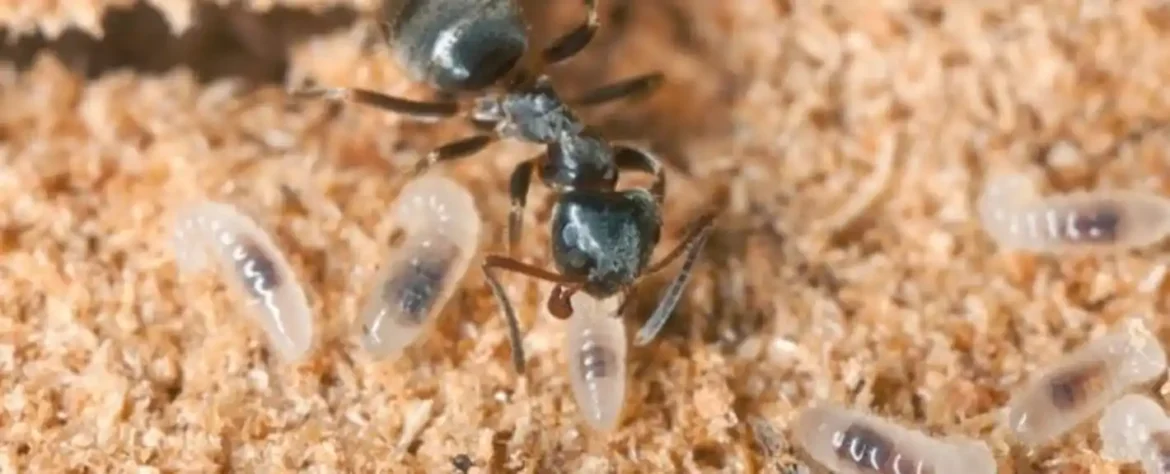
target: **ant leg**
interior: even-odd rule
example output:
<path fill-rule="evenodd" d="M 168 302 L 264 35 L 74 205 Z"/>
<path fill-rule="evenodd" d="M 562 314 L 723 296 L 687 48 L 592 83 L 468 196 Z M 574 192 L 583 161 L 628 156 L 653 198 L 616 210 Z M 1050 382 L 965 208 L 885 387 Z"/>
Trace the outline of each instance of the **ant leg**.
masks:
<path fill-rule="evenodd" d="M 621 99 L 639 99 L 649 95 L 658 89 L 664 81 L 664 74 L 660 72 L 654 72 L 630 78 L 613 83 L 601 86 L 586 92 L 577 98 L 569 102 L 574 105 L 584 107 L 594 106 Z"/>
<path fill-rule="evenodd" d="M 534 278 L 560 285 L 575 285 L 581 283 L 574 279 L 544 270 L 508 257 L 493 255 L 487 255 L 481 267 L 492 292 L 502 308 L 512 348 L 512 360 L 514 367 L 518 374 L 524 374 L 525 360 L 519 323 L 515 311 L 503 288 L 493 270 L 498 269 L 519 273 Z"/>
<path fill-rule="evenodd" d="M 514 256 L 514 250 L 518 247 L 522 231 L 523 217 L 522 212 L 526 205 L 528 192 L 530 188 L 532 176 L 538 163 L 545 158 L 543 154 L 523 162 L 515 167 L 510 177 L 510 186 L 511 208 L 509 214 L 507 233 L 508 237 L 508 256 Z"/>
<path fill-rule="evenodd" d="M 661 261 L 653 265 L 647 270 L 646 274 L 654 273 L 662 269 L 679 257 L 685 255 L 682 267 L 665 291 L 653 313 L 635 336 L 634 345 L 643 346 L 654 340 L 668 320 L 679 300 L 683 290 L 691 277 L 694 265 L 700 252 L 714 227 L 714 220 L 717 215 L 713 212 L 705 214 L 696 220 L 686 238 Z"/>
<path fill-rule="evenodd" d="M 587 11 L 586 21 L 570 32 L 557 39 L 543 51 L 543 58 L 546 64 L 554 64 L 568 59 L 577 54 L 589 44 L 595 35 L 600 23 L 598 17 L 596 0 L 583 0 Z"/>
<path fill-rule="evenodd" d="M 441 146 L 431 151 L 416 163 L 412 175 L 416 177 L 426 172 L 429 168 L 437 163 L 459 159 L 469 156 L 483 149 L 496 140 L 496 136 L 480 134 L 457 140 Z"/>
<path fill-rule="evenodd" d="M 614 160 L 618 168 L 638 170 L 653 175 L 653 182 L 650 188 L 650 193 L 659 205 L 663 205 L 666 185 L 666 178 L 661 160 L 653 154 L 645 150 L 627 145 L 616 145 L 614 152 Z"/>
<path fill-rule="evenodd" d="M 417 120 L 430 121 L 453 117 L 459 113 L 459 106 L 457 102 L 449 101 L 417 101 L 396 97 L 365 89 L 331 87 L 327 88 L 299 89 L 291 91 L 292 97 L 307 99 L 321 99 L 340 102 L 351 102 L 373 107 L 406 115 Z"/>

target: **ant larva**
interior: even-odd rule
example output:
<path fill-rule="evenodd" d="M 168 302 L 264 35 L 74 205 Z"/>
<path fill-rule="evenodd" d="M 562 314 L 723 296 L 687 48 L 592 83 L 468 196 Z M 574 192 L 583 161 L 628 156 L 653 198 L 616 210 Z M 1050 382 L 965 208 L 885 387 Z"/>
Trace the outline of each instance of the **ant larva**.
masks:
<path fill-rule="evenodd" d="M 658 263 L 649 260 L 660 239 L 666 180 L 662 162 L 654 155 L 637 147 L 610 143 L 584 124 L 569 106 L 591 106 L 650 93 L 662 83 L 662 73 L 651 73 L 598 87 L 573 100 L 563 101 L 541 69 L 573 57 L 589 44 L 599 26 L 596 0 L 582 0 L 587 10 L 586 21 L 539 52 L 534 61 L 529 60 L 528 32 L 513 0 L 391 0 L 383 5 L 383 32 L 414 77 L 446 93 L 473 93 L 470 105 L 460 100 L 414 101 L 364 89 L 337 88 L 297 91 L 295 95 L 353 102 L 422 119 L 450 118 L 463 115 L 480 133 L 437 147 L 418 162 L 413 171 L 417 177 L 436 164 L 471 156 L 500 138 L 515 139 L 544 146 L 544 152 L 517 165 L 510 176 L 511 209 L 508 222 L 507 255 L 487 255 L 481 265 L 490 288 L 501 305 L 508 327 L 516 371 L 523 374 L 525 358 L 516 314 L 494 271 L 510 271 L 555 284 L 546 306 L 559 320 L 571 317 L 571 296 L 579 290 L 601 301 L 619 293 L 625 300 L 635 283 L 682 257 L 683 264 L 634 342 L 640 346 L 652 341 L 668 319 L 691 275 L 697 256 L 714 224 L 716 212 L 705 213 L 692 222 L 685 238 Z M 512 258 L 520 239 L 522 216 L 533 175 L 557 194 L 557 203 L 550 224 L 556 273 Z M 636 170 L 654 176 L 650 188 L 616 189 L 620 170 Z M 488 93 L 492 86 L 502 86 L 502 92 Z"/>
<path fill-rule="evenodd" d="M 1170 234 L 1170 200 L 1153 194 L 1126 190 L 1081 191 L 1046 197 L 1040 196 L 1035 186 L 1025 175 L 1007 174 L 991 178 L 986 184 L 978 203 L 980 218 L 986 231 L 1000 246 L 1015 250 L 1057 253 L 1071 251 L 1086 251 L 1125 250 L 1151 245 Z"/>
<path fill-rule="evenodd" d="M 1166 355 L 1157 338 L 1136 320 L 1126 320 L 1121 328 L 1089 342 L 1059 359 L 1041 373 L 1039 377 L 1013 396 L 1007 404 L 1007 423 L 1017 440 L 1024 445 L 1036 445 L 1052 441 L 1096 414 L 1108 403 L 1134 386 L 1150 381 L 1165 372 L 1167 366 Z"/>
<path fill-rule="evenodd" d="M 442 309 L 465 274 L 479 244 L 480 218 L 472 197 L 464 187 L 448 179 L 436 176 L 424 176 L 408 182 L 392 206 L 392 217 L 403 235 L 388 261 L 383 264 L 367 294 L 367 300 L 361 313 L 361 342 L 364 349 L 379 357 L 395 354 L 414 340 Z"/>
<path fill-rule="evenodd" d="M 796 442 L 816 461 L 834 472 L 845 474 L 893 474 L 908 473 L 931 474 L 989 474 L 997 472 L 995 460 L 986 444 L 969 438 L 961 437 L 937 439 L 870 414 L 827 404 L 804 409 L 795 422 L 793 432 Z"/>
<path fill-rule="evenodd" d="M 177 266 L 181 273 L 197 272 L 207 267 L 210 259 L 214 259 L 221 270 L 231 274 L 232 278 L 226 278 L 228 286 L 252 308 L 272 344 L 286 360 L 295 361 L 302 359 L 311 349 L 313 342 L 313 322 L 305 294 L 283 254 L 268 235 L 251 219 L 230 205 L 207 201 L 193 204 L 180 212 L 174 233 L 174 240 Z"/>
<path fill-rule="evenodd" d="M 1140 462 L 1147 474 L 1170 474 L 1170 418 L 1159 404 L 1147 396 L 1135 394 L 1128 394 L 1107 407 L 1097 425 L 1102 444 L 1101 453 L 1104 457 L 1124 462 Z"/>
<path fill-rule="evenodd" d="M 615 315 L 620 303 L 615 297 L 600 301 L 586 293 L 580 292 L 572 296 L 572 315 L 568 319 L 565 340 L 571 386 L 578 406 L 591 426 L 601 430 L 611 430 L 619 424 L 625 400 L 627 339 L 625 324 Z"/>

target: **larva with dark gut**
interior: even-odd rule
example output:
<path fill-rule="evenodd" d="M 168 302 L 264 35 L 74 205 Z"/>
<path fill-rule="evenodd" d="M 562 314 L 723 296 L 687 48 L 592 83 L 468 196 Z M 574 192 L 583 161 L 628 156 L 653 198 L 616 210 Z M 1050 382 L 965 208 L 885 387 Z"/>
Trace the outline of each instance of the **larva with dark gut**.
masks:
<path fill-rule="evenodd" d="M 191 205 L 180 212 L 174 233 L 174 245 L 178 267 L 181 273 L 193 273 L 203 270 L 213 260 L 225 274 L 226 283 L 256 317 L 276 351 L 288 361 L 299 361 L 308 353 L 313 343 L 313 320 L 304 291 L 283 254 L 268 234 L 251 219 L 229 204 L 205 201 Z"/>
<path fill-rule="evenodd" d="M 1126 320 L 1120 328 L 1087 343 L 1056 361 L 1015 394 L 1007 403 L 1007 424 L 1019 442 L 1030 446 L 1051 442 L 1097 413 L 1115 398 L 1137 385 L 1149 381 L 1165 372 L 1167 365 L 1165 352 L 1156 338 L 1137 320 Z"/>
<path fill-rule="evenodd" d="M 576 292 L 571 298 L 573 312 L 567 321 L 566 336 L 566 351 L 572 390 L 578 406 L 590 426 L 601 431 L 612 431 L 620 424 L 626 393 L 627 335 L 624 323 L 617 313 L 620 303 L 620 296 L 599 300 L 583 292 Z"/>
<path fill-rule="evenodd" d="M 437 175 L 424 175 L 407 183 L 392 206 L 391 215 L 403 235 L 401 241 L 378 271 L 368 292 L 360 315 L 362 347 L 378 358 L 394 355 L 416 340 L 441 311 L 465 275 L 478 248 L 481 228 L 481 218 L 470 193 L 458 183 Z"/>
<path fill-rule="evenodd" d="M 1058 253 L 1073 251 L 1091 251 L 1124 250 L 1150 245 L 1170 234 L 1170 200 L 1153 194 L 1126 190 L 1081 191 L 1045 197 L 1039 195 L 1033 183 L 1024 175 L 1009 174 L 991 178 L 986 184 L 978 204 L 978 212 L 985 231 L 1003 248 L 1035 252 Z"/>
<path fill-rule="evenodd" d="M 1170 474 L 1170 420 L 1162 406 L 1147 396 L 1135 394 L 1129 394 L 1112 403 L 1103 413 L 1098 423 L 1098 428 L 1101 441 L 1101 454 L 1107 458 L 1124 462 L 1140 462 L 1146 474 Z"/>
<path fill-rule="evenodd" d="M 986 444 L 965 437 L 935 438 L 873 415 L 828 404 L 822 404 L 802 411 L 795 422 L 793 432 L 796 442 L 816 461 L 832 471 L 841 474 L 992 474 L 996 472 L 996 463 Z"/>

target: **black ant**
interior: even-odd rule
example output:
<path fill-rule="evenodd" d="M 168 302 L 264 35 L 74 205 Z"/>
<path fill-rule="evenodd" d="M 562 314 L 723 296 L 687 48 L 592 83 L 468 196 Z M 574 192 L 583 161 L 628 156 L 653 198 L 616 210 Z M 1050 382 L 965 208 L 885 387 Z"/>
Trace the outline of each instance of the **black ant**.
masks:
<path fill-rule="evenodd" d="M 662 84 L 663 74 L 655 72 L 598 87 L 571 101 L 562 100 L 541 68 L 565 61 L 587 47 L 599 26 L 596 0 L 582 0 L 587 10 L 586 21 L 556 40 L 533 58 L 529 55 L 527 28 L 513 0 L 389 0 L 383 5 L 381 30 L 411 74 L 450 96 L 460 93 L 475 93 L 470 105 L 455 99 L 416 101 L 355 88 L 328 88 L 296 93 L 300 96 L 343 100 L 430 120 L 464 116 L 480 133 L 438 147 L 421 159 L 413 171 L 417 176 L 434 164 L 470 156 L 498 139 L 511 138 L 546 146 L 544 152 L 515 166 L 510 179 L 511 208 L 508 224 L 508 256 L 487 255 L 482 266 L 488 283 L 502 307 L 508 325 L 516 371 L 523 373 L 525 361 L 517 316 L 493 270 L 502 269 L 557 284 L 547 302 L 549 312 L 561 320 L 572 316 L 571 295 L 580 290 L 600 300 L 620 293 L 625 299 L 638 279 L 661 270 L 685 254 L 683 266 L 636 337 L 635 345 L 644 345 L 653 340 L 669 318 L 690 278 L 697 257 L 714 224 L 715 212 L 704 214 L 691 224 L 684 240 L 659 262 L 651 264 L 650 257 L 660 238 L 666 181 L 661 161 L 649 152 L 631 146 L 609 143 L 585 125 L 568 106 L 593 106 L 619 99 L 647 95 Z M 559 274 L 511 258 L 521 238 L 522 214 L 533 174 L 559 195 L 551 224 L 552 252 Z M 650 189 L 615 189 L 620 169 L 643 171 L 654 176 Z M 487 89 L 503 84 L 501 92 L 489 93 Z"/>

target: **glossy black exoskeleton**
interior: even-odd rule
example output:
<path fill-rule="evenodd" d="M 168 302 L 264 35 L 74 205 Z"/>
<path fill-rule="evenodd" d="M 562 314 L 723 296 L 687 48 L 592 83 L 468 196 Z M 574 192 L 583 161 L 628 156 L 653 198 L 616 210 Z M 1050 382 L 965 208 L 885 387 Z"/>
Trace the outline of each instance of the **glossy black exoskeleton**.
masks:
<path fill-rule="evenodd" d="M 584 22 L 537 53 L 535 58 L 529 57 L 529 36 L 518 7 L 510 0 L 387 0 L 382 9 L 382 30 L 413 77 L 457 98 L 449 100 L 415 101 L 362 89 L 336 88 L 302 91 L 297 95 L 350 101 L 423 119 L 440 119 L 463 115 L 480 133 L 438 147 L 417 163 L 414 172 L 419 175 L 436 163 L 471 156 L 498 139 L 513 139 L 543 145 L 544 152 L 517 165 L 509 182 L 512 205 L 508 226 L 508 255 L 487 255 L 482 268 L 508 322 L 516 369 L 522 372 L 525 363 L 515 311 L 494 274 L 497 269 L 520 273 L 557 284 L 547 303 L 551 314 L 563 319 L 573 314 L 569 298 L 579 290 L 601 299 L 617 295 L 626 297 L 636 282 L 684 256 L 682 267 L 634 341 L 640 346 L 652 341 L 669 317 L 691 275 L 693 265 L 713 225 L 715 213 L 704 214 L 693 223 L 683 241 L 658 263 L 651 264 L 650 258 L 660 239 L 665 178 L 660 160 L 648 151 L 633 146 L 610 143 L 588 128 L 570 106 L 592 106 L 621 99 L 648 95 L 662 83 L 662 74 L 652 73 L 598 87 L 573 100 L 563 100 L 541 69 L 574 56 L 590 43 L 598 27 L 596 0 L 582 0 L 588 12 Z M 558 272 L 551 272 L 510 257 L 519 242 L 523 211 L 533 175 L 559 195 L 551 223 L 552 253 Z M 635 170 L 652 174 L 655 180 L 649 189 L 616 190 L 619 170 Z M 470 103 L 459 100 L 458 95 L 472 93 Z"/>

